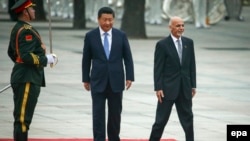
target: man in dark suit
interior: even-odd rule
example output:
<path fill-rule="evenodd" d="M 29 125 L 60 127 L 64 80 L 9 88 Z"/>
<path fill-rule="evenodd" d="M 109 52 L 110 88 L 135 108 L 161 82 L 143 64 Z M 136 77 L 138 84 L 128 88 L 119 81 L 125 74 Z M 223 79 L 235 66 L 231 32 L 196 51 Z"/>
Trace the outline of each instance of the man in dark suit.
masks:
<path fill-rule="evenodd" d="M 186 141 L 194 141 L 193 121 L 192 104 L 192 98 L 196 92 L 196 71 L 195 56 L 194 49 L 193 40 L 183 36 L 182 35 L 184 31 L 184 24 L 183 20 L 179 17 L 171 17 L 169 24 L 169 28 L 171 32 L 169 36 L 157 42 L 155 51 L 154 62 L 154 87 L 158 100 L 155 121 L 153 125 L 149 141 L 160 141 L 162 134 L 170 116 L 173 104 L 175 104 L 180 122 L 184 130 L 186 137 Z"/>
<path fill-rule="evenodd" d="M 115 28 L 113 28 L 113 24 L 115 16 L 114 12 L 111 8 L 107 7 L 102 7 L 98 12 L 98 19 L 99 27 L 87 33 L 85 37 L 84 43 L 82 63 L 82 80 L 85 90 L 91 90 L 92 101 L 93 123 L 93 127 L 94 141 L 105 141 L 105 104 L 107 99 L 108 110 L 107 129 L 108 137 L 110 141 L 120 141 L 119 132 L 120 134 L 120 127 L 122 107 L 122 102 L 123 92 L 124 88 L 129 89 L 132 84 L 132 81 L 134 81 L 134 69 L 132 55 L 129 43 L 125 33 Z M 126 78 L 126 84 L 125 83 Z"/>
<path fill-rule="evenodd" d="M 224 19 L 227 21 L 231 19 L 229 18 L 234 18 L 239 21 L 244 21 L 244 17 L 241 15 L 242 11 L 242 5 L 243 7 L 242 0 L 224 0 L 224 3 L 226 8 L 226 12 L 227 14 Z"/>

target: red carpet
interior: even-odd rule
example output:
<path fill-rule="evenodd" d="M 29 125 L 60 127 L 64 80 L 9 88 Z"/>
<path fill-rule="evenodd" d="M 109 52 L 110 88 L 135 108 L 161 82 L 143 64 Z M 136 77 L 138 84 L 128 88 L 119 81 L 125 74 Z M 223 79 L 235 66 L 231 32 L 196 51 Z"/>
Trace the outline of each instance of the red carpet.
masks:
<path fill-rule="evenodd" d="M 85 138 L 80 138 L 82 139 L 78 138 L 71 138 L 67 139 L 63 138 L 49 139 L 44 139 L 46 138 L 42 139 L 32 138 L 28 140 L 31 141 L 93 141 L 93 139 Z M 121 139 L 121 141 L 148 141 L 148 139 Z M 13 139 L 8 139 L 0 138 L 0 141 L 13 141 Z M 176 141 L 178 140 L 172 139 L 161 139 L 161 141 Z"/>

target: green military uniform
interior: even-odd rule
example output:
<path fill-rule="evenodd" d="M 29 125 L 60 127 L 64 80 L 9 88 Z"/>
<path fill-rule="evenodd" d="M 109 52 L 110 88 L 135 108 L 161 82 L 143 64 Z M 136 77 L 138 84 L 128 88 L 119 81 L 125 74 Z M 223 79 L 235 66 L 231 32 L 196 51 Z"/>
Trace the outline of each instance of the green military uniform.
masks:
<path fill-rule="evenodd" d="M 11 59 L 14 63 L 14 66 L 12 70 L 11 77 L 11 85 L 13 90 L 14 96 L 14 113 L 13 111 L 14 119 L 14 137 L 15 141 L 27 141 L 28 131 L 30 125 L 32 120 L 33 115 L 37 102 L 38 97 L 40 92 L 40 87 L 45 85 L 44 68 L 47 64 L 47 58 L 45 54 L 45 50 L 42 47 L 42 42 L 39 33 L 28 23 L 24 21 L 19 20 L 13 28 L 11 34 L 8 50 L 8 54 Z M 31 2 L 23 0 L 27 4 L 32 4 Z"/>
<path fill-rule="evenodd" d="M 40 36 L 36 30 L 30 25 L 27 23 L 23 21 L 18 21 L 17 23 L 12 30 L 10 42 L 8 50 L 8 54 L 11 59 L 15 63 L 11 77 L 11 83 L 21 83 L 30 82 L 36 84 L 36 85 L 45 86 L 44 75 L 44 69 L 43 69 L 47 64 L 47 57 L 45 56 L 45 52 L 43 48 L 41 46 L 42 42 L 41 41 Z"/>
<path fill-rule="evenodd" d="M 22 21 L 18 21 L 14 27 L 11 33 L 10 42 L 8 50 L 8 54 L 12 61 L 15 62 L 11 75 L 11 84 L 13 89 L 14 97 L 14 133 L 17 137 L 21 133 L 27 134 L 28 129 L 32 119 L 35 108 L 40 91 L 40 87 L 45 85 L 44 68 L 47 64 L 47 60 L 44 49 L 41 46 L 42 42 L 38 33 L 32 26 Z"/>

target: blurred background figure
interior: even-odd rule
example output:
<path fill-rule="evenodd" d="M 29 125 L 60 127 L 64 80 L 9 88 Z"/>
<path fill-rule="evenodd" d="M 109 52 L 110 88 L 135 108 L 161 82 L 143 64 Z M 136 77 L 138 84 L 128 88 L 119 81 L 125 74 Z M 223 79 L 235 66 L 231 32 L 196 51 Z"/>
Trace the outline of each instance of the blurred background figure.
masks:
<path fill-rule="evenodd" d="M 51 16 L 55 16 L 54 17 L 56 16 L 61 17 L 62 15 L 62 6 L 60 0 L 55 0 L 53 1 L 54 0 L 50 1 L 51 5 Z M 45 4 L 44 8 L 48 10 L 48 7 L 47 0 L 44 0 L 44 4 Z"/>
<path fill-rule="evenodd" d="M 195 27 L 198 28 L 209 28 L 210 26 L 208 24 L 207 17 L 208 19 L 207 14 L 207 0 L 193 0 L 194 15 L 195 19 Z"/>
<path fill-rule="evenodd" d="M 227 21 L 231 19 L 229 18 L 234 18 L 238 20 L 239 21 L 244 21 L 244 19 L 242 15 L 241 16 L 242 6 L 242 0 L 224 0 L 224 1 L 226 8 L 227 15 L 225 16 L 225 20 Z"/>
<path fill-rule="evenodd" d="M 93 12 L 95 11 L 93 11 L 94 9 L 93 10 L 94 4 L 94 0 L 85 0 L 85 13 L 86 15 L 85 16 L 87 21 L 92 21 Z"/>
<path fill-rule="evenodd" d="M 85 11 L 89 11 L 88 10 L 92 12 L 88 12 L 89 16 L 88 14 L 90 21 L 91 21 L 95 23 L 99 22 L 97 20 L 97 15 L 98 15 L 97 13 L 100 8 L 105 6 L 109 6 L 108 4 L 108 0 L 85 0 L 86 8 L 87 10 Z"/>
<path fill-rule="evenodd" d="M 207 23 L 210 25 L 218 23 L 220 21 L 222 20 L 220 19 L 223 19 L 225 15 L 225 10 L 226 12 L 225 7 L 224 0 L 207 0 Z"/>
<path fill-rule="evenodd" d="M 192 4 L 192 0 L 163 0 L 163 14 L 162 12 L 163 19 L 168 20 L 172 17 L 175 16 L 177 16 L 182 18 L 184 22 L 192 22 L 193 20 L 193 13 Z"/>
<path fill-rule="evenodd" d="M 0 12 L 6 11 L 8 7 L 7 6 L 7 0 L 0 0 Z"/>
<path fill-rule="evenodd" d="M 170 20 L 168 19 L 174 16 L 176 16 L 181 17 L 184 21 L 185 22 L 195 22 L 195 13 L 194 6 L 195 5 L 197 5 L 196 1 L 193 5 L 194 0 L 163 0 L 163 9 L 162 18 L 165 20 Z M 209 25 L 218 23 L 220 20 L 224 18 L 225 14 L 225 9 L 224 0 L 206 0 L 205 1 L 207 1 L 206 6 L 202 6 L 205 7 L 202 12 L 204 12 L 206 8 L 207 22 L 208 20 L 207 25 L 209 22 Z M 196 8 L 199 10 L 201 10 L 203 9 L 199 7 L 195 7 Z M 202 1 L 200 2 L 204 1 L 204 0 L 197 0 L 197 2 Z"/>
<path fill-rule="evenodd" d="M 155 24 L 157 25 L 162 24 L 162 17 L 161 17 L 163 12 L 162 11 L 162 7 L 163 1 L 161 0 L 148 0 L 145 2 L 147 2 L 146 6 L 147 8 L 146 19 L 145 21 L 150 24 Z"/>
<path fill-rule="evenodd" d="M 123 8 L 124 0 L 108 0 L 108 3 L 109 7 L 110 7 L 115 11 L 116 15 L 115 17 L 120 20 L 122 19 L 124 9 L 123 11 L 124 6 Z"/>
<path fill-rule="evenodd" d="M 49 1 L 51 2 L 51 16 L 56 17 L 60 17 L 64 19 L 73 19 L 74 16 L 73 11 L 73 0 L 53 0 Z M 44 0 L 44 8 L 47 13 L 48 11 L 48 5 L 47 0 Z"/>
<path fill-rule="evenodd" d="M 10 18 L 12 21 L 16 21 L 17 19 L 17 14 L 16 16 L 15 12 L 12 11 L 11 8 L 15 3 L 15 0 L 8 0 L 8 12 L 10 16 Z M 6 1 L 2 1 L 2 3 L 4 3 L 5 2 L 6 4 Z M 3 5 L 5 4 L 1 4 Z M 2 10 L 4 10 L 3 8 Z"/>
<path fill-rule="evenodd" d="M 62 2 L 63 9 L 62 10 L 62 16 L 65 20 L 66 19 L 68 18 L 73 19 L 74 16 L 73 11 L 73 0 L 64 0 L 60 1 Z"/>
<path fill-rule="evenodd" d="M 145 7 L 145 22 L 149 24 L 157 24 L 155 25 L 161 24 L 164 20 L 168 21 L 172 16 L 178 16 L 182 18 L 186 22 L 194 22 L 195 15 L 193 6 L 193 2 L 196 1 L 194 5 L 201 2 L 207 1 L 207 5 L 202 7 L 206 7 L 206 14 L 209 20 L 208 20 L 207 24 L 212 25 L 217 23 L 223 19 L 235 18 L 235 16 L 226 15 L 225 1 L 228 1 L 232 5 L 239 5 L 239 3 L 234 4 L 236 0 L 199 0 L 201 1 L 195 0 L 146 0 Z M 116 15 L 116 19 L 121 20 L 123 15 L 124 7 L 124 0 L 85 0 L 85 11 L 86 21 L 97 22 L 96 12 L 99 7 L 106 6 L 111 7 L 115 11 Z M 73 6 L 73 0 L 51 0 L 51 16 L 63 19 L 73 19 L 74 15 Z M 0 0 L 0 12 L 9 12 L 12 21 L 17 20 L 14 16 L 16 15 L 7 10 L 11 7 L 16 0 Z M 48 7 L 47 0 L 43 0 L 44 2 L 44 9 L 47 14 L 48 12 Z M 242 1 L 238 1 L 244 5 L 249 5 L 249 0 L 243 0 Z M 240 21 L 244 19 L 241 15 L 237 17 Z M 199 10 L 205 9 L 195 6 Z M 203 13 L 197 12 L 201 15 Z M 9 7 L 6 9 L 6 5 Z M 233 10 L 228 10 L 231 11 Z"/>

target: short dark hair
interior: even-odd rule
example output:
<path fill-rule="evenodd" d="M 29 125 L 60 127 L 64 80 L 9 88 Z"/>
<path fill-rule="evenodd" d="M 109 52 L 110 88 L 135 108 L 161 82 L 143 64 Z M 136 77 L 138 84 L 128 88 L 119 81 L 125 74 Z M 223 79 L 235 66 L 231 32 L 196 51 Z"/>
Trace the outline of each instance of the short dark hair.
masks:
<path fill-rule="evenodd" d="M 98 18 L 100 18 L 102 14 L 112 14 L 113 16 L 113 18 L 115 18 L 115 14 L 113 10 L 109 7 L 103 7 L 99 9 L 98 14 Z"/>

